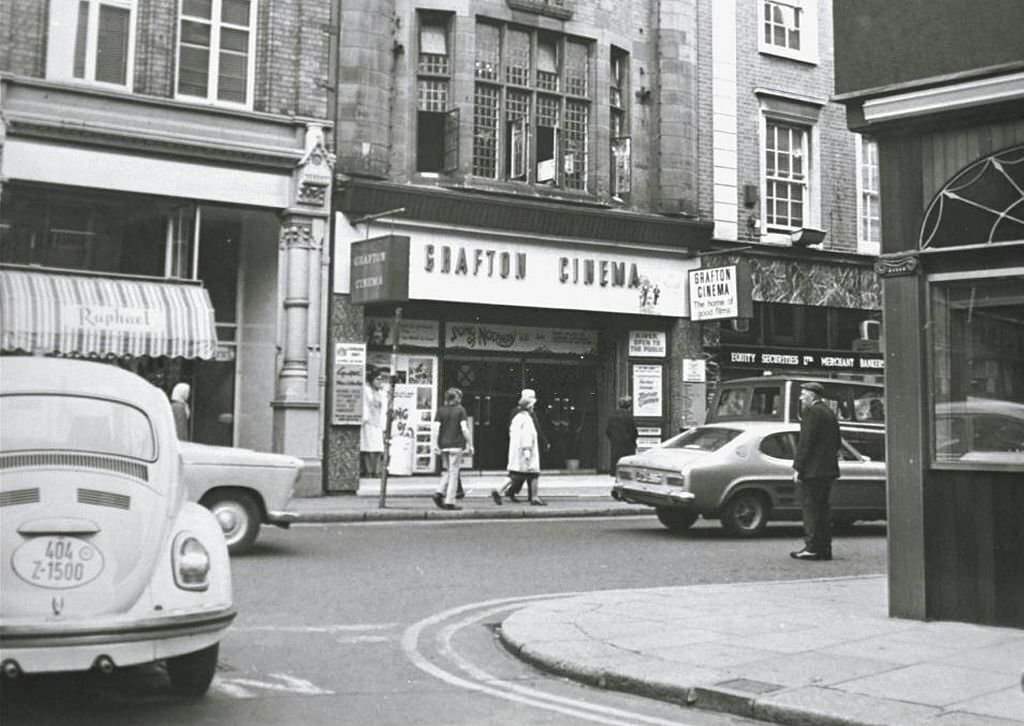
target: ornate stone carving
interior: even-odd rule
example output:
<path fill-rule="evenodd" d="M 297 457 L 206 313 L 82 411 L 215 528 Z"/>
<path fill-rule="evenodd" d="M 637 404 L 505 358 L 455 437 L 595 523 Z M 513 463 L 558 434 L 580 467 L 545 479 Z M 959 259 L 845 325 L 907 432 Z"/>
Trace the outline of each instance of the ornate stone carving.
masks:
<path fill-rule="evenodd" d="M 874 270 L 878 276 L 884 278 L 889 277 L 906 276 L 915 274 L 919 266 L 919 260 L 916 253 L 906 253 L 884 254 L 879 257 L 874 264 Z"/>
<path fill-rule="evenodd" d="M 296 200 L 299 205 L 318 207 L 324 207 L 332 181 L 335 156 L 326 149 L 322 127 L 311 125 L 307 128 L 306 141 L 306 151 L 296 167 Z"/>
<path fill-rule="evenodd" d="M 576 0 L 506 0 L 507 5 L 512 9 L 525 11 L 557 18 L 563 20 L 571 19 L 575 13 Z"/>
<path fill-rule="evenodd" d="M 281 227 L 280 240 L 280 249 L 299 247 L 311 249 L 315 247 L 312 224 L 308 222 L 300 222 L 285 220 Z"/>

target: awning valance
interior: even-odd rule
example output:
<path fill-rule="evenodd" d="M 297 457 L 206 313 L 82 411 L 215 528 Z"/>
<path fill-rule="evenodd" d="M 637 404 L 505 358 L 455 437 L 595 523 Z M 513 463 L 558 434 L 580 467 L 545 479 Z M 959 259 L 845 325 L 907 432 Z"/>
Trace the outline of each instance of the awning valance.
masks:
<path fill-rule="evenodd" d="M 47 354 L 55 353 L 93 357 L 158 356 L 213 359 L 217 345 L 214 313 L 207 291 L 197 284 L 114 278 L 14 269 L 0 269 L 0 349 Z"/>

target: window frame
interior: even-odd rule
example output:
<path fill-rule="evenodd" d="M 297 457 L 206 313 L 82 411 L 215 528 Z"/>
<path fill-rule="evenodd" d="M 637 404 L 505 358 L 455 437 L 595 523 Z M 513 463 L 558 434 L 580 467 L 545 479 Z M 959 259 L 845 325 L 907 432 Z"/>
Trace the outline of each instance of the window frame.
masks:
<path fill-rule="evenodd" d="M 206 104 L 214 106 L 250 110 L 254 107 L 256 55 L 256 37 L 259 25 L 258 20 L 261 0 L 250 0 L 249 25 L 245 29 L 248 34 L 248 44 L 246 54 L 246 101 L 242 103 L 218 98 L 219 89 L 221 41 L 221 30 L 226 27 L 230 29 L 241 30 L 243 26 L 224 22 L 221 18 L 221 12 L 224 0 L 210 0 L 211 10 L 209 19 L 184 15 L 184 4 L 186 0 L 177 0 L 175 36 L 174 98 L 183 102 Z M 191 22 L 206 23 L 210 29 L 209 58 L 207 64 L 207 92 L 205 97 L 180 92 L 181 58 L 183 45 L 181 28 L 185 19 Z"/>
<path fill-rule="evenodd" d="M 881 251 L 881 206 L 879 156 L 878 143 L 872 137 L 860 134 L 855 134 L 855 156 L 857 187 L 857 238 L 858 252 L 864 254 L 879 255 Z M 878 215 L 869 219 L 877 219 L 878 225 L 878 239 L 872 239 L 867 231 L 868 207 L 865 200 L 869 195 L 876 200 Z M 865 167 L 871 167 L 873 157 L 874 179 L 879 183 L 873 189 L 864 184 Z M 865 161 L 865 152 L 873 149 L 873 153 L 869 153 L 869 159 Z"/>
<path fill-rule="evenodd" d="M 762 53 L 811 64 L 819 64 L 818 20 L 819 16 L 817 0 L 761 0 L 757 17 L 758 50 Z M 765 29 L 768 22 L 765 17 L 766 10 L 780 6 L 790 8 L 802 15 L 800 22 L 801 46 L 798 50 L 771 42 L 765 38 Z"/>
<path fill-rule="evenodd" d="M 798 117 L 775 112 L 762 106 L 759 122 L 759 185 L 761 204 L 759 224 L 759 240 L 764 243 L 789 246 L 791 242 L 791 233 L 801 227 L 788 227 L 768 222 L 767 206 L 769 201 L 768 190 L 768 177 L 766 161 L 768 150 L 767 146 L 769 124 L 801 129 L 804 133 L 803 153 L 804 163 L 804 207 L 801 228 L 820 227 L 820 135 L 819 123 L 808 118 Z"/>
<path fill-rule="evenodd" d="M 629 66 L 630 56 L 628 52 L 615 46 L 609 46 L 609 119 L 610 141 L 609 187 L 611 198 L 622 201 L 623 196 L 631 193 L 632 173 L 632 164 L 629 104 Z"/>
<path fill-rule="evenodd" d="M 933 470 L 976 471 L 999 471 L 1024 472 L 1024 453 L 1019 461 L 1003 461 L 998 458 L 953 461 L 938 458 L 938 407 L 940 403 L 960 403 L 960 401 L 944 400 L 939 396 L 938 379 L 944 367 L 951 376 L 952 356 L 945 361 L 939 359 L 936 348 L 942 341 L 948 346 L 948 341 L 941 340 L 943 329 L 936 315 L 936 305 L 940 287 L 953 287 L 960 283 L 970 282 L 981 283 L 1020 278 L 1024 281 L 1024 266 L 1016 267 L 929 274 L 926 279 L 926 322 L 925 351 L 929 365 L 926 373 L 927 403 L 923 430 L 926 435 L 929 468 Z M 963 411 L 964 418 L 971 416 L 971 412 Z M 964 405 L 971 396 L 965 393 Z"/>
<path fill-rule="evenodd" d="M 459 108 L 452 103 L 453 94 L 452 89 L 454 66 L 454 57 L 452 23 L 452 14 L 425 10 L 416 13 L 416 83 L 415 94 L 416 100 L 415 133 L 416 145 L 412 160 L 414 173 L 424 178 L 437 178 L 441 175 L 457 171 L 459 166 L 459 131 L 460 119 Z M 438 140 L 438 146 L 431 150 L 440 158 L 435 168 L 424 168 L 427 151 L 423 144 L 422 128 L 428 116 L 436 118 L 435 123 L 441 126 L 442 138 Z M 444 110 L 430 110 L 422 108 L 422 89 L 424 84 L 445 84 Z M 424 52 L 424 36 L 432 30 L 440 30 L 444 41 L 444 54 Z M 442 57 L 446 59 L 443 64 L 431 61 L 431 57 Z"/>
<path fill-rule="evenodd" d="M 138 0 L 51 0 L 47 29 L 46 74 L 47 79 L 86 85 L 112 90 L 132 92 L 134 88 L 135 46 L 136 48 Z M 125 65 L 125 82 L 121 84 L 95 79 L 100 10 L 102 5 L 128 10 L 128 35 Z M 75 77 L 75 58 L 77 47 L 79 9 L 82 3 L 89 4 L 86 40 L 84 77 Z"/>
<path fill-rule="evenodd" d="M 594 132 L 594 112 L 596 95 L 594 62 L 596 43 L 590 39 L 489 18 L 477 18 L 476 35 L 479 40 L 481 25 L 495 29 L 499 40 L 496 67 L 478 54 L 474 59 L 474 95 L 473 154 L 469 168 L 469 176 L 505 184 L 524 184 L 533 187 L 547 187 L 570 193 L 589 194 L 591 190 L 592 159 L 591 154 Z M 574 94 L 570 76 L 570 46 L 574 43 L 586 49 L 585 96 Z M 527 34 L 529 47 L 524 59 L 530 66 L 525 69 L 516 68 L 517 74 L 510 80 L 510 33 Z M 556 89 L 540 81 L 538 60 L 542 43 L 553 47 L 557 76 Z M 571 118 L 574 109 L 585 112 L 581 150 L 573 149 Z M 540 126 L 544 99 L 557 99 L 557 126 Z M 478 150 L 488 149 L 487 141 L 477 133 L 494 134 L 493 157 L 478 156 Z M 485 98 L 494 100 L 493 119 L 478 104 Z M 526 106 L 525 116 L 513 117 L 515 105 Z M 541 143 L 550 148 L 550 155 L 540 160 Z M 553 177 L 547 176 L 541 179 L 543 163 L 543 172 L 553 168 Z M 541 128 L 554 130 L 549 136 L 541 137 Z M 477 173 L 493 163 L 493 173 Z M 570 178 L 579 177 L 580 186 L 570 185 Z M 577 155 L 584 165 L 580 171 Z"/>

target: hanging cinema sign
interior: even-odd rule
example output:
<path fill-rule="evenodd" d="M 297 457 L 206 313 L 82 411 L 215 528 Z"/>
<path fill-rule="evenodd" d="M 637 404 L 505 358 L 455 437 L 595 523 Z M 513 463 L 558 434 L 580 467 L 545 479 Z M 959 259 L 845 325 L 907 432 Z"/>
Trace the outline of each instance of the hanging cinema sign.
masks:
<path fill-rule="evenodd" d="M 753 316 L 751 272 L 748 261 L 741 261 L 736 264 L 711 268 L 700 268 L 688 270 L 689 284 L 690 316 L 693 321 L 738 318 L 749 318 Z"/>
<path fill-rule="evenodd" d="M 356 242 L 351 245 L 351 303 L 358 304 L 389 302 L 406 302 L 409 298 L 409 236 L 386 235 L 381 237 Z"/>

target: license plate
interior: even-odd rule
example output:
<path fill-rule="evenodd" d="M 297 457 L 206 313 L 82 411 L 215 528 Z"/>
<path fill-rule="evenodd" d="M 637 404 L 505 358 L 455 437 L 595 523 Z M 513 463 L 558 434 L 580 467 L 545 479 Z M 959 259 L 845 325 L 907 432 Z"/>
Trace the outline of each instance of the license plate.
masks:
<path fill-rule="evenodd" d="M 50 589 L 67 589 L 81 586 L 90 582 L 100 575 L 104 567 L 103 554 L 88 541 L 76 537 L 64 536 L 47 536 L 32 538 L 19 547 L 13 554 L 12 565 L 17 575 L 28 584 Z"/>
<path fill-rule="evenodd" d="M 641 482 L 648 483 L 652 483 L 656 484 L 661 482 L 662 477 L 659 473 L 642 471 L 636 473 L 636 479 Z"/>

